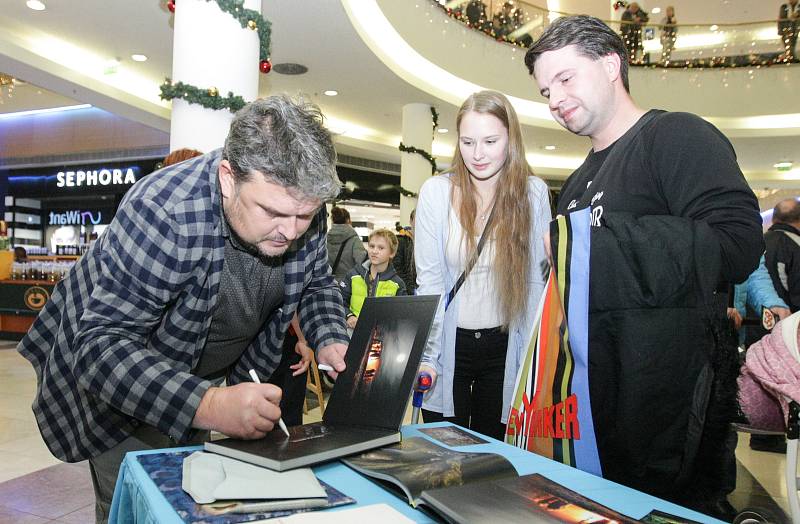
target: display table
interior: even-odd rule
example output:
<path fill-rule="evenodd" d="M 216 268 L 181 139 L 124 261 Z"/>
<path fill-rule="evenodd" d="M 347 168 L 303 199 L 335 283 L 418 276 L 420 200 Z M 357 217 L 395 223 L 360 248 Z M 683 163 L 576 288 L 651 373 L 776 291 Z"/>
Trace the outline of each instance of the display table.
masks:
<path fill-rule="evenodd" d="M 515 466 L 520 475 L 539 473 L 597 502 L 634 518 L 639 519 L 654 509 L 700 522 L 713 523 L 722 522 L 651 496 L 575 469 L 489 438 L 490 443 L 450 448 L 456 450 L 474 452 L 489 451 L 503 455 Z M 165 452 L 165 449 L 128 453 L 121 466 L 112 503 L 110 523 L 179 523 L 183 522 L 149 477 L 137 459 L 138 455 Z M 426 514 L 413 508 L 405 501 L 339 462 L 335 461 L 315 468 L 314 472 L 320 480 L 328 483 L 357 501 L 358 506 L 385 503 L 417 522 L 431 523 L 436 521 Z M 405 426 L 402 431 L 404 436 L 430 438 L 416 428 L 444 426 L 449 423 L 435 423 L 412 426 Z M 354 508 L 353 504 L 325 510 L 330 512 Z M 180 450 L 200 450 L 200 447 L 180 448 Z M 429 439 L 437 444 L 444 446 L 440 441 Z"/>
<path fill-rule="evenodd" d="M 27 332 L 36 317 L 49 298 L 55 286 L 55 282 L 32 280 L 0 280 L 0 333 L 14 335 L 21 335 Z"/>

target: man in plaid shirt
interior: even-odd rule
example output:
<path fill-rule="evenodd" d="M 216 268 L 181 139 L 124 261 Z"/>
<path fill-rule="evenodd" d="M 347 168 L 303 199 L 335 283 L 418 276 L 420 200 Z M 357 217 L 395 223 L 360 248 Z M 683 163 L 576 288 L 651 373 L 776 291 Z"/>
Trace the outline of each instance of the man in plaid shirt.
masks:
<path fill-rule="evenodd" d="M 121 459 L 127 451 L 201 442 L 211 429 L 238 438 L 260 438 L 275 427 L 280 416 L 281 389 L 273 385 L 252 383 L 247 371 L 254 368 L 265 381 L 280 362 L 282 340 L 295 311 L 311 346 L 317 348 L 317 360 L 342 372 L 348 342 L 340 293 L 333 284 L 327 257 L 325 202 L 338 194 L 334 147 L 317 108 L 285 97 L 270 97 L 249 104 L 235 115 L 223 149 L 165 168 L 139 181 L 125 196 L 110 227 L 60 284 L 17 349 L 37 370 L 38 390 L 32 407 L 44 440 L 55 457 L 70 462 L 89 459 L 96 496 L 98 521 L 106 520 Z"/>

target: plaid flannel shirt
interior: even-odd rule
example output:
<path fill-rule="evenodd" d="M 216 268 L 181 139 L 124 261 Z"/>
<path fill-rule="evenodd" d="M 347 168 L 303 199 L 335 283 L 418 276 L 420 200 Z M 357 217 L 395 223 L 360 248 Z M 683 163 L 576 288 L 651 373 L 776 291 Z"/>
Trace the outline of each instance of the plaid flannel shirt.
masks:
<path fill-rule="evenodd" d="M 220 150 L 156 172 L 135 184 L 125 196 L 110 227 L 60 283 L 17 349 L 34 366 L 39 387 L 32 407 L 44 440 L 55 457 L 67 461 L 80 461 L 97 455 L 124 440 L 142 422 L 156 427 L 180 443 L 192 434 L 191 424 L 200 400 L 212 383 L 191 374 L 203 351 L 216 302 L 224 259 L 224 240 L 221 234 L 222 207 L 216 179 L 221 154 Z M 248 380 L 247 370 L 254 367 L 263 376 L 269 376 L 280 361 L 283 336 L 295 311 L 299 311 L 300 324 L 313 347 L 320 348 L 335 342 L 347 343 L 341 295 L 332 282 L 326 248 L 326 214 L 323 206 L 304 235 L 295 241 L 284 256 L 284 305 L 273 313 L 230 372 L 229 385 Z"/>

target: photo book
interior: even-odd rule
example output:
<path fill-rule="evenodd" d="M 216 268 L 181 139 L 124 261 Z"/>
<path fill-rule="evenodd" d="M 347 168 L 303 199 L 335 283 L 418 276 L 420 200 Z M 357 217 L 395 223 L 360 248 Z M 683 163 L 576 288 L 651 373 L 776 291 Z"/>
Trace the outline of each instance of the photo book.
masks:
<path fill-rule="evenodd" d="M 358 456 L 342 459 L 345 464 L 405 499 L 413 506 L 436 515 L 447 522 L 470 523 L 503 522 L 512 523 L 548 522 L 601 523 L 632 523 L 637 521 L 591 500 L 539 474 L 520 476 L 512 464 L 503 456 L 490 452 L 469 452 L 452 450 L 438 445 L 425 438 L 411 437 L 398 444 L 366 452 Z M 453 439 L 440 430 L 437 436 L 442 441 Z M 456 431 L 465 432 L 453 426 Z"/>
<path fill-rule="evenodd" d="M 229 438 L 205 443 L 205 450 L 279 471 L 308 466 L 401 441 L 400 427 L 414 386 L 425 345 L 440 296 L 401 296 L 397 297 L 368 297 L 365 301 L 345 357 L 346 370 L 339 374 L 327 405 L 321 422 L 290 427 L 288 437 L 277 428 L 261 439 L 245 440 Z"/>

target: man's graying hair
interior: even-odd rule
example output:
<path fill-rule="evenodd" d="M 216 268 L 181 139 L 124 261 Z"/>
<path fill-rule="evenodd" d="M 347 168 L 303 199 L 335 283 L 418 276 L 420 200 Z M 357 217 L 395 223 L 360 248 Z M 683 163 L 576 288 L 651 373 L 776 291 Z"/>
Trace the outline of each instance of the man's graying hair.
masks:
<path fill-rule="evenodd" d="M 318 107 L 301 99 L 296 100 L 284 95 L 263 98 L 248 104 L 235 114 L 224 148 L 223 157 L 230 162 L 237 183 L 248 181 L 256 171 L 264 175 L 266 179 L 298 193 L 302 197 L 327 201 L 337 196 L 341 185 L 336 172 L 336 154 L 330 134 L 323 125 L 323 117 Z"/>
<path fill-rule="evenodd" d="M 534 66 L 539 57 L 545 52 L 558 50 L 571 45 L 575 45 L 581 55 L 594 60 L 599 59 L 611 53 L 617 54 L 620 58 L 620 77 L 626 91 L 630 93 L 628 78 L 628 55 L 624 44 L 620 36 L 599 19 L 586 15 L 579 15 L 558 18 L 545 30 L 541 36 L 527 51 L 524 60 L 530 74 L 534 76 Z"/>

